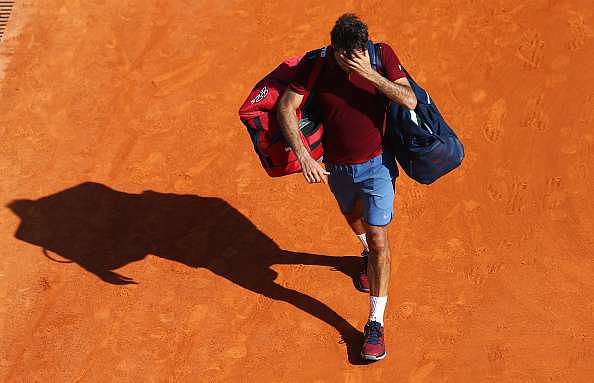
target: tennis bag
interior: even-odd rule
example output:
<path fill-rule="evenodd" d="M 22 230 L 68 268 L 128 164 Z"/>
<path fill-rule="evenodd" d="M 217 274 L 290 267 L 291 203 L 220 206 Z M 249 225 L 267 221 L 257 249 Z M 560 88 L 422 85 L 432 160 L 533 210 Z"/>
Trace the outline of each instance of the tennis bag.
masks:
<path fill-rule="evenodd" d="M 239 118 L 246 127 L 262 165 L 270 177 L 277 177 L 299 172 L 301 171 L 301 166 L 296 156 L 284 137 L 276 117 L 276 110 L 277 102 L 296 75 L 296 68 L 300 60 L 316 60 L 308 81 L 308 89 L 314 83 L 321 69 L 326 52 L 326 48 L 316 50 L 307 53 L 302 57 L 293 57 L 286 60 L 264 78 L 257 83 L 239 110 Z M 318 161 L 323 155 L 321 113 L 314 95 L 306 94 L 301 105 L 297 111 L 301 139 L 313 158 Z"/>
<path fill-rule="evenodd" d="M 430 184 L 460 165 L 464 157 L 464 147 L 454 132 L 446 122 L 427 92 L 414 81 L 408 72 L 404 69 L 405 74 L 418 101 L 415 109 L 411 110 L 395 102 L 390 102 L 388 108 L 385 142 L 395 151 L 397 161 L 409 177 L 422 184 Z M 370 58 L 373 66 L 378 68 L 382 73 L 382 65 L 376 50 L 378 45 L 369 44 Z"/>

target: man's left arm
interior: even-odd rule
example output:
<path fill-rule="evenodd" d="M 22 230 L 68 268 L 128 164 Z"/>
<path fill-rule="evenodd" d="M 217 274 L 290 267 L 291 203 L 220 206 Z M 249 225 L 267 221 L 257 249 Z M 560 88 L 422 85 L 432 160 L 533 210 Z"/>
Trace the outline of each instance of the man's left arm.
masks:
<path fill-rule="evenodd" d="M 344 55 L 340 55 L 336 59 L 341 61 L 345 66 L 354 71 L 372 83 L 376 88 L 387 96 L 391 100 L 400 104 L 409 109 L 415 109 L 417 103 L 417 99 L 413 91 L 407 78 L 403 77 L 394 81 L 390 81 L 372 68 L 366 49 L 363 53 L 353 52 L 350 58 Z"/>

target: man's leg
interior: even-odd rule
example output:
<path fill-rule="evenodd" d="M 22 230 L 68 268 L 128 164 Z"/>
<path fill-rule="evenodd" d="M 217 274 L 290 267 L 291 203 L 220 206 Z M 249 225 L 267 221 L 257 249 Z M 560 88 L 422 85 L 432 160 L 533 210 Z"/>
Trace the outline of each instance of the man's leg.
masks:
<path fill-rule="evenodd" d="M 364 219 L 368 243 L 370 250 L 368 258 L 368 267 L 367 271 L 370 289 L 370 304 L 369 319 L 365 329 L 365 338 L 362 351 L 362 358 L 369 360 L 379 360 L 384 358 L 386 354 L 384 339 L 384 313 L 387 303 L 387 298 L 389 286 L 391 269 L 391 259 L 387 233 L 387 228 L 393 217 L 393 206 L 395 194 L 395 169 L 390 157 L 386 155 L 382 157 L 382 163 L 372 172 L 370 177 L 362 181 L 362 190 L 364 197 Z"/>
<path fill-rule="evenodd" d="M 391 258 L 387 234 L 387 226 L 377 226 L 367 225 L 366 229 L 368 244 L 370 249 L 368 267 L 368 274 L 370 286 L 370 295 L 374 297 L 387 297 L 390 279 L 391 265 Z M 383 319 L 379 322 L 383 323 Z"/>
<path fill-rule="evenodd" d="M 368 258 L 368 265 L 367 274 L 370 288 L 369 307 L 369 318 L 364 330 L 365 338 L 361 354 L 364 359 L 369 360 L 381 360 L 386 356 L 386 352 L 384 340 L 384 313 L 387 303 L 387 296 L 389 287 L 391 267 L 391 260 L 388 240 L 387 237 L 387 226 L 378 226 L 368 225 L 366 226 L 370 250 Z"/>
<path fill-rule="evenodd" d="M 368 273 L 370 285 L 370 296 L 375 297 L 387 297 L 390 278 L 391 262 L 390 250 L 387 235 L 387 229 L 393 218 L 393 209 L 395 194 L 395 164 L 391 155 L 386 154 L 382 158 L 382 163 L 377 168 L 370 179 L 365 180 L 363 189 L 364 199 L 363 212 L 367 239 L 370 250 L 368 266 Z"/>

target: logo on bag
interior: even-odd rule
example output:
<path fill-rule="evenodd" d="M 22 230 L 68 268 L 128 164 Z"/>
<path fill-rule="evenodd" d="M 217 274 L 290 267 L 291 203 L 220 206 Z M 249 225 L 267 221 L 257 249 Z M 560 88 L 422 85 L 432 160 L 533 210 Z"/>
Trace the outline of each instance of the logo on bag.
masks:
<path fill-rule="evenodd" d="M 263 87 L 256 97 L 250 101 L 252 105 L 253 104 L 254 104 L 261 101 L 262 100 L 268 95 L 268 89 L 265 85 L 265 87 Z"/>
<path fill-rule="evenodd" d="M 327 47 L 325 47 L 321 49 L 320 55 L 322 58 L 326 57 Z"/>

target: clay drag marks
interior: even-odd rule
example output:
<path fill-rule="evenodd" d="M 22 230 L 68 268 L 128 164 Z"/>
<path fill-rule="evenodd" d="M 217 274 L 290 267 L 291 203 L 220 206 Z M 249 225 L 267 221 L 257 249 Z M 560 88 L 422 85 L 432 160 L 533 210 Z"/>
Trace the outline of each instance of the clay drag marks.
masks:
<path fill-rule="evenodd" d="M 594 324 L 592 163 L 594 140 L 593 12 L 589 1 L 463 1 L 315 3 L 225 1 L 221 2 L 16 2 L 0 45 L 0 135 L 0 245 L 0 381 L 278 381 L 337 382 L 590 382 L 594 372 Z M 386 323 L 388 359 L 366 366 L 356 358 L 367 313 L 367 295 L 356 292 L 351 281 L 359 266 L 357 242 L 347 228 L 327 188 L 305 184 L 300 175 L 270 180 L 261 169 L 236 111 L 253 84 L 282 59 L 324 45 L 335 17 L 348 9 L 368 21 L 373 39 L 390 43 L 413 76 L 427 88 L 464 143 L 467 155 L 462 167 L 427 188 L 413 183 L 403 175 L 397 181 L 396 219 L 389 229 L 394 265 Z"/>

